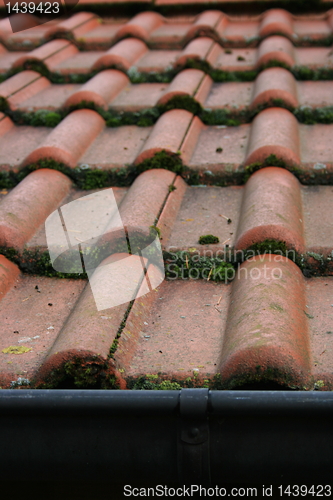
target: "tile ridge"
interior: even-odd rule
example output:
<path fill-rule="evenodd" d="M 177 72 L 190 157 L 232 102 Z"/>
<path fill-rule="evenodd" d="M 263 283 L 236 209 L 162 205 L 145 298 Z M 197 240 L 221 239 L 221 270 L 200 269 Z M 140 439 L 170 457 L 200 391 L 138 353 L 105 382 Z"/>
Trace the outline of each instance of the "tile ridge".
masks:
<path fill-rule="evenodd" d="M 98 107 L 100 107 L 107 111 L 108 105 L 129 83 L 129 79 L 125 73 L 115 69 L 107 69 L 98 73 L 84 84 L 78 90 L 68 97 L 63 107 L 68 108 L 79 105 L 82 102 L 93 102 Z"/>
<path fill-rule="evenodd" d="M 117 31 L 116 35 L 115 40 L 118 41 L 127 37 L 133 37 L 141 40 L 147 43 L 149 40 L 149 35 L 165 22 L 165 18 L 160 14 L 154 11 L 145 11 L 137 14 L 129 21 Z"/>
<path fill-rule="evenodd" d="M 136 166 L 146 160 L 152 158 L 156 153 L 165 151 L 170 155 L 176 155 L 181 153 L 181 146 L 194 116 L 188 111 L 184 110 L 174 109 L 167 112 L 160 116 L 135 161 Z"/>
<path fill-rule="evenodd" d="M 239 276 L 231 284 L 231 299 L 228 310 L 226 327 L 219 365 L 222 381 L 230 388 L 240 383 L 246 384 L 261 379 L 299 388 L 303 388 L 311 384 L 311 368 L 309 338 L 309 328 L 306 315 L 304 278 L 297 265 L 285 257 L 267 254 L 246 261 L 239 267 Z"/>
<path fill-rule="evenodd" d="M 133 64 L 139 60 L 148 50 L 147 45 L 141 40 L 137 38 L 126 38 L 121 40 L 102 55 L 98 59 L 93 65 L 92 70 L 96 70 L 108 67 L 113 66 L 122 71 L 127 72 Z"/>
<path fill-rule="evenodd" d="M 293 39 L 294 37 L 293 16 L 286 10 L 281 8 L 274 8 L 268 10 L 263 13 L 261 17 L 261 21 L 259 29 L 259 36 L 263 38 L 276 34 L 285 36 L 290 39 Z"/>
<path fill-rule="evenodd" d="M 304 219 L 300 184 L 294 175 L 285 169 L 277 167 L 265 167 L 252 175 L 247 182 L 244 189 L 235 245 L 235 250 L 246 250 L 252 246 L 267 240 L 279 241 L 286 245 L 288 250 L 293 250 L 299 255 L 305 252 Z"/>
<path fill-rule="evenodd" d="M 14 264 L 14 263 L 10 261 L 4 256 L 0 254 L 0 301 L 13 285 L 20 272 L 18 266 Z"/>
<path fill-rule="evenodd" d="M 69 192 L 72 182 L 67 176 L 56 170 L 42 169 L 38 169 L 27 176 L 1 201 L 0 208 L 0 246 L 10 248 L 21 250 L 36 231 L 44 222 L 47 217 L 58 205 L 61 201 Z"/>
<path fill-rule="evenodd" d="M 261 41 L 257 50 L 257 58 L 256 65 L 257 69 L 264 67 L 273 61 L 277 62 L 284 65 L 289 68 L 293 68 L 296 64 L 295 57 L 295 50 L 294 46 L 291 41 L 287 38 L 283 36 L 275 35 L 271 35 Z"/>
<path fill-rule="evenodd" d="M 254 119 L 251 126 L 249 143 L 245 163 L 246 166 L 259 162 L 261 163 L 273 156 L 278 159 L 290 168 L 300 165 L 300 153 L 299 126 L 296 117 L 288 110 L 281 108 L 267 108 L 259 113 Z"/>
<path fill-rule="evenodd" d="M 81 109 L 72 112 L 53 129 L 40 146 L 30 153 L 25 159 L 21 165 L 24 166 L 37 163 L 42 160 L 50 158 L 55 161 L 66 165 L 71 168 L 75 168 L 79 159 L 96 138 L 105 126 L 105 122 L 101 115 L 92 110 L 86 109 Z"/>
<path fill-rule="evenodd" d="M 253 86 L 251 102 L 249 108 L 254 110 L 268 104 L 274 107 L 274 100 L 281 100 L 289 108 L 293 109 L 299 106 L 298 98 L 297 83 L 293 74 L 285 68 L 277 67 L 265 69 L 258 74 Z"/>
<path fill-rule="evenodd" d="M 157 102 L 157 105 L 160 106 L 166 105 L 172 99 L 179 96 L 185 96 L 192 97 L 194 101 L 199 103 L 200 105 L 204 105 L 204 101 L 200 93 L 200 101 L 196 100 L 196 96 L 202 86 L 204 80 L 206 75 L 202 70 L 196 69 L 182 69 L 173 79 L 163 94 Z M 208 93 L 209 89 L 209 87 L 207 92 Z"/>

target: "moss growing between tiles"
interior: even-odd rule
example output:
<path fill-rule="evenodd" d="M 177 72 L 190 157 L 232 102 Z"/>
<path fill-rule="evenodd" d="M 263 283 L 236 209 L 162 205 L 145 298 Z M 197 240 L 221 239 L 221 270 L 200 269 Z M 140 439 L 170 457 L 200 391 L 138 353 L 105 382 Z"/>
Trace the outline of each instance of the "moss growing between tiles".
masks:
<path fill-rule="evenodd" d="M 15 174 L 11 171 L 10 172 L 4 171 L 5 172 L 0 172 L 0 189 L 10 189 L 16 186 L 18 182 L 17 175 Z"/>
<path fill-rule="evenodd" d="M 72 279 L 87 279 L 87 275 L 85 272 L 81 273 L 73 272 L 63 273 L 55 271 L 51 263 L 48 251 L 31 250 L 25 249 L 21 253 L 12 248 L 0 247 L 0 253 L 18 266 L 23 273 L 40 275 L 48 277 L 54 277 Z"/>
<path fill-rule="evenodd" d="M 204 124 L 213 126 L 215 125 L 238 126 L 245 123 L 250 123 L 256 115 L 265 109 L 272 107 L 280 107 L 288 110 L 292 112 L 300 123 L 309 124 L 314 124 L 319 123 L 328 124 L 333 123 L 333 106 L 329 106 L 318 108 L 312 108 L 308 106 L 304 106 L 294 109 L 281 99 L 273 99 L 259 106 L 254 111 L 248 108 L 240 109 L 203 109 L 191 96 L 176 96 L 163 106 L 148 108 L 135 112 L 108 110 L 96 106 L 94 102 L 88 102 L 84 101 L 70 108 L 53 111 L 42 109 L 32 112 L 23 112 L 19 110 L 12 111 L 7 105 L 5 100 L 0 98 L 0 110 L 4 111 L 14 122 L 20 125 L 43 126 L 54 128 L 71 112 L 78 109 L 91 109 L 97 112 L 104 118 L 107 127 L 117 127 L 133 125 L 141 127 L 146 127 L 153 126 L 162 114 L 172 109 L 184 109 L 199 117 Z"/>
<path fill-rule="evenodd" d="M 250 177 L 253 173 L 262 168 L 270 166 L 274 166 L 288 169 L 288 165 L 286 163 L 283 159 L 279 158 L 274 154 L 270 154 L 263 162 L 256 162 L 245 166 L 245 171 L 244 182 L 246 182 Z M 294 167 L 292 166 L 291 166 L 290 170 Z"/>
<path fill-rule="evenodd" d="M 318 123 L 329 124 L 333 123 L 333 106 L 322 107 L 318 108 L 312 108 L 305 106 L 303 106 L 298 108 L 293 112 L 298 121 L 302 123 L 310 125 Z"/>
<path fill-rule="evenodd" d="M 118 343 L 125 326 L 129 314 L 133 306 L 135 300 L 131 300 L 129 304 L 126 311 L 123 319 L 120 325 L 115 338 L 110 348 L 109 354 L 109 358 L 110 358 L 114 359 L 114 355 L 118 347 Z"/>
<path fill-rule="evenodd" d="M 257 390 L 264 389 L 271 384 L 276 384 L 282 390 L 290 389 L 293 390 L 312 390 L 312 382 L 309 377 L 308 383 L 306 384 L 298 380 L 299 374 L 294 374 L 287 370 L 283 371 L 277 368 L 271 367 L 265 368 L 257 364 L 255 370 L 239 375 L 233 376 L 227 379 L 222 379 L 221 374 L 216 374 L 210 387 L 213 390 L 239 390 L 253 386 L 252 389 L 257 388 Z"/>
<path fill-rule="evenodd" d="M 166 104 L 158 108 L 161 114 L 167 111 L 175 109 L 184 109 L 190 112 L 195 115 L 199 114 L 201 110 L 201 105 L 197 102 L 195 100 L 192 96 L 184 95 L 182 96 L 175 96 L 169 100 Z"/>
<path fill-rule="evenodd" d="M 203 235 L 199 237 L 199 241 L 197 242 L 201 245 L 210 244 L 215 244 L 219 243 L 219 239 L 218 237 L 211 234 L 207 234 L 209 235 Z"/>
<path fill-rule="evenodd" d="M 309 185 L 333 185 L 333 172 L 328 171 L 325 164 L 322 168 L 314 170 L 313 172 L 306 171 L 300 166 L 292 164 L 288 165 L 282 158 L 278 158 L 275 154 L 271 154 L 262 162 L 256 162 L 245 166 L 242 180 L 245 184 L 252 174 L 258 170 L 265 167 L 274 166 L 287 169 L 288 170 L 295 175 L 302 184 Z"/>
<path fill-rule="evenodd" d="M 89 358 L 82 358 L 76 357 L 65 363 L 59 368 L 52 371 L 44 380 L 44 381 L 37 384 L 33 380 L 33 385 L 39 389 L 118 389 L 119 387 L 117 380 L 110 372 L 108 363 L 102 361 L 96 356 L 92 356 Z"/>
<path fill-rule="evenodd" d="M 257 255 L 270 254 L 275 254 L 287 256 L 288 255 L 288 251 L 285 241 L 279 241 L 272 239 L 267 239 L 257 243 L 248 248 L 244 253 L 245 260 L 252 257 L 254 252 L 256 256 Z"/>
<path fill-rule="evenodd" d="M 333 80 L 333 68 L 328 66 L 322 68 L 312 69 L 305 66 L 299 66 L 298 67 L 294 67 L 291 71 L 297 80 Z"/>
<path fill-rule="evenodd" d="M 129 377 L 126 379 L 127 389 L 134 390 L 179 390 L 183 388 L 209 388 L 213 383 L 211 379 L 198 377 L 195 371 L 192 377 L 187 377 L 186 379 L 178 377 L 174 377 L 170 379 L 166 379 L 161 373 L 157 374 L 149 374 L 141 376 L 137 378 Z"/>
<path fill-rule="evenodd" d="M 152 158 L 148 158 L 135 167 L 136 176 L 140 174 L 140 173 L 151 169 L 160 168 L 172 171 L 178 174 L 182 174 L 184 172 L 184 168 L 179 153 L 169 153 L 163 150 L 154 155 Z"/>

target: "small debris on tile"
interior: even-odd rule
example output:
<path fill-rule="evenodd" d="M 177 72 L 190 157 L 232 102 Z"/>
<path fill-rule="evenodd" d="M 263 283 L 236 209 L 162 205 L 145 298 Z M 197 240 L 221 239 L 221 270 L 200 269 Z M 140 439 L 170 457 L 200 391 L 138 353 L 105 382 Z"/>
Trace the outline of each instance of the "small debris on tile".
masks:
<path fill-rule="evenodd" d="M 222 218 L 226 219 L 228 224 L 232 223 L 232 220 L 228 217 L 222 214 L 219 214 L 219 216 L 224 217 Z"/>

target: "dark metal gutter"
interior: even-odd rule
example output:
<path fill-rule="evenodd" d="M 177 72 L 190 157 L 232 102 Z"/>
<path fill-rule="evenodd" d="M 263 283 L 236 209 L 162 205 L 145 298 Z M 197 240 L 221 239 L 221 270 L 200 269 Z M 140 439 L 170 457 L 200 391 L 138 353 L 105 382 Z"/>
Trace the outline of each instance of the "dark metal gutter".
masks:
<path fill-rule="evenodd" d="M 31 390 L 0 390 L 0 480 L 17 480 L 18 470 L 20 481 L 28 480 L 37 473 L 43 480 L 98 481 L 107 479 L 112 484 L 157 484 L 178 485 L 187 484 L 220 485 L 228 483 L 299 484 L 320 483 L 327 484 L 332 474 L 333 454 L 333 392 L 211 391 L 207 389 L 183 389 L 178 391 Z"/>

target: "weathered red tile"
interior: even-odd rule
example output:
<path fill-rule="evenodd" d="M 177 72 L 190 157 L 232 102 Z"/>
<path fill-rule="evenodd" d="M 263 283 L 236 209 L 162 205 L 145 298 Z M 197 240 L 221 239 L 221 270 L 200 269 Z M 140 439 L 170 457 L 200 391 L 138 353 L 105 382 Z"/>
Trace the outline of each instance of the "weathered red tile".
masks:
<path fill-rule="evenodd" d="M 181 197 L 181 202 L 175 221 L 172 220 L 172 231 L 166 233 L 162 243 L 167 250 L 173 252 L 184 250 L 208 256 L 219 255 L 230 259 L 238 249 L 246 250 L 256 244 L 271 240 L 284 242 L 291 258 L 295 256 L 295 252 L 316 252 L 319 262 L 310 262 L 309 253 L 306 258 L 313 270 L 319 267 L 320 261 L 329 258 L 333 247 L 333 234 L 330 214 L 333 207 L 332 186 L 302 186 L 291 173 L 284 169 L 273 167 L 268 167 L 253 174 L 244 186 L 217 187 L 199 186 L 187 186 L 185 193 Z M 199 245 L 199 237 L 206 234 L 212 234 L 220 238 L 218 243 L 207 245 Z M 329 267 L 325 267 L 325 273 L 329 273 Z"/>
<path fill-rule="evenodd" d="M 129 235 L 134 234 L 139 231 L 145 234 L 149 234 L 149 228 L 155 224 L 162 210 L 169 195 L 169 187 L 175 180 L 176 174 L 167 170 L 161 169 L 154 169 L 142 173 L 133 183 L 126 196 L 122 201 L 119 211 L 121 219 Z"/>
<path fill-rule="evenodd" d="M 2 255 L 0 255 L 0 302 L 11 287 L 12 287 L 15 281 L 19 274 L 19 268 L 5 257 Z"/>
<path fill-rule="evenodd" d="M 300 141 L 302 154 L 302 168 L 309 173 L 310 178 L 315 178 L 318 173 L 326 175 L 333 171 L 333 125 L 327 125 L 318 124 L 314 125 L 300 125 L 299 128 Z"/>
<path fill-rule="evenodd" d="M 247 18 L 243 21 L 239 21 L 237 17 L 235 18 L 230 18 L 229 16 L 228 22 L 223 31 L 220 35 L 224 46 L 242 47 L 245 44 L 250 47 L 257 46 L 259 39 L 258 33 L 259 21 L 256 17 L 254 20 Z"/>
<path fill-rule="evenodd" d="M 133 65 L 148 51 L 147 47 L 144 42 L 138 39 L 133 39 L 129 38 L 120 41 L 110 49 L 102 55 L 101 55 L 91 69 L 98 69 L 102 67 L 107 67 L 114 66 L 124 71 L 126 71 Z"/>
<path fill-rule="evenodd" d="M 252 175 L 246 185 L 242 203 L 240 223 L 237 228 L 236 249 L 245 249 L 257 243 L 267 240 L 285 241 L 287 248 L 295 249 L 299 253 L 305 252 L 305 245 L 303 231 L 303 217 L 300 184 L 293 174 L 281 168 L 271 167 L 260 170 Z"/>
<path fill-rule="evenodd" d="M 110 24 L 106 22 L 102 24 L 98 24 L 98 26 L 91 30 L 80 35 L 79 39 L 77 40 L 80 45 L 83 45 L 86 50 L 104 50 L 110 48 L 113 44 L 115 40 L 117 33 L 119 29 L 123 24 L 115 23 L 117 24 Z"/>
<path fill-rule="evenodd" d="M 80 12 L 64 20 L 62 20 L 54 26 L 50 27 L 46 34 L 47 37 L 66 34 L 71 33 L 75 37 L 81 36 L 82 34 L 95 28 L 99 25 L 98 19 L 96 15 L 92 13 L 86 12 Z"/>
<path fill-rule="evenodd" d="M 97 310 L 96 305 L 90 284 L 87 283 L 77 302 L 59 332 L 57 337 L 54 342 L 36 376 L 36 380 L 37 386 L 47 383 L 54 385 L 56 381 L 56 377 L 52 376 L 55 372 L 63 370 L 65 364 L 74 363 L 79 361 L 81 366 L 91 366 L 96 372 L 100 370 L 106 372 L 110 371 L 110 375 L 114 373 L 108 359 L 112 343 L 115 338 L 129 303 L 126 303 L 100 311 Z M 139 257 L 138 262 L 142 269 Z"/>
<path fill-rule="evenodd" d="M 332 96 L 330 90 L 331 85 L 329 81 L 298 81 L 297 84 L 297 92 L 300 105 L 302 106 L 319 107 L 330 106 L 332 101 L 331 98 Z"/>
<path fill-rule="evenodd" d="M 0 95 L 7 94 L 6 98 L 8 104 L 13 111 L 19 106 L 18 105 L 43 91 L 45 89 L 49 88 L 51 84 L 47 78 L 41 76 L 36 71 L 24 71 L 15 75 L 1 84 L 0 89 Z"/>
<path fill-rule="evenodd" d="M 244 187 L 234 186 L 226 188 L 202 186 L 187 186 L 186 191 L 183 196 L 181 204 L 174 222 L 172 228 L 171 234 L 162 240 L 163 245 L 167 251 L 172 252 L 185 250 L 208 256 L 218 255 L 219 256 L 224 256 L 225 252 L 234 247 L 237 230 L 242 214 L 241 209 Z M 207 245 L 199 245 L 199 239 L 201 235 L 212 234 L 219 238 L 219 243 Z M 161 227 L 163 227 L 164 221 L 161 213 Z M 172 195 L 177 194 L 175 190 Z M 169 200 L 172 201 L 171 195 Z"/>
<path fill-rule="evenodd" d="M 184 196 L 187 188 L 187 185 L 183 179 L 178 175 L 172 184 L 174 189 L 170 192 L 162 209 L 160 213 L 158 221 L 157 226 L 160 229 L 161 235 L 160 239 L 163 247 L 164 247 L 169 238 L 171 233 L 179 210 Z"/>
<path fill-rule="evenodd" d="M 0 204 L 0 246 L 10 247 L 18 249 L 22 249 L 23 245 L 29 240 L 46 218 L 58 205 L 63 198 L 68 194 L 71 184 L 69 178 L 63 174 L 54 170 L 41 169 L 30 174 L 5 197 Z"/>
<path fill-rule="evenodd" d="M 0 84 L 0 96 L 5 99 L 14 94 L 23 88 L 27 86 L 36 80 L 40 78 L 40 74 L 34 71 L 24 71 L 21 73 L 19 73 L 6 80 Z"/>
<path fill-rule="evenodd" d="M 36 93 L 31 92 L 32 95 L 28 95 L 31 93 L 19 92 L 17 102 L 15 102 L 15 106 L 21 111 L 30 112 L 41 110 L 58 111 L 62 110 L 65 106 L 66 101 L 74 94 L 82 88 L 82 85 L 76 84 L 52 84 L 48 85 L 44 82 L 46 86 Z M 9 99 L 16 101 L 16 94 Z M 39 78 L 44 79 L 44 76 Z M 36 81 L 37 84 L 40 81 Z"/>
<path fill-rule="evenodd" d="M 235 279 L 232 285 L 231 299 L 219 367 L 222 379 L 231 387 L 262 379 L 271 380 L 300 388 L 309 384 L 310 380 L 311 358 L 308 323 L 306 314 L 305 287 L 303 275 L 298 267 L 285 257 L 269 255 L 255 257 L 245 263 L 239 268 L 239 279 Z"/>
<path fill-rule="evenodd" d="M 295 44 L 301 43 L 302 45 L 308 43 L 312 43 L 319 40 L 324 40 L 331 36 L 331 29 L 329 23 L 328 16 L 326 16 L 322 19 L 310 19 L 306 18 L 300 19 L 295 18 L 293 22 L 294 30 L 293 40 Z"/>
<path fill-rule="evenodd" d="M 202 61 L 207 60 L 209 55 L 213 48 L 215 44 L 210 38 L 206 37 L 201 37 L 195 39 L 191 41 L 179 55 L 177 61 L 177 66 L 181 67 L 186 65 L 187 61 L 191 60 Z"/>
<path fill-rule="evenodd" d="M 333 209 L 333 186 L 302 186 L 303 213 L 303 217 L 305 232 L 305 237 L 307 249 L 320 255 L 333 257 L 331 253 L 333 246 L 333 238 L 332 223 L 330 215 Z"/>
<path fill-rule="evenodd" d="M 242 125 L 237 127 L 215 126 L 207 126 L 203 127 L 197 141 L 191 157 L 187 159 L 187 165 L 206 177 L 212 184 L 214 181 L 214 176 L 223 172 L 228 175 L 236 173 L 240 170 L 240 166 L 244 164 L 247 147 L 249 140 L 251 125 Z"/>
<path fill-rule="evenodd" d="M 183 380 L 194 375 L 202 381 L 207 377 L 213 378 L 216 373 L 221 344 L 221 334 L 225 326 L 229 289 L 221 285 L 217 285 L 210 282 L 186 281 L 180 281 L 165 282 L 158 288 L 157 293 L 147 295 L 141 299 L 136 301 L 129 315 L 122 335 L 119 340 L 118 348 L 114 356 L 118 369 L 123 370 L 123 375 L 127 382 L 143 375 L 160 375 L 162 379 L 174 379 Z M 221 296 L 219 307 L 222 314 L 214 309 L 214 305 L 218 300 Z"/>
<path fill-rule="evenodd" d="M 251 104 L 251 108 L 255 108 L 269 103 L 273 105 L 275 100 L 281 100 L 289 107 L 294 108 L 298 107 L 297 84 L 292 74 L 287 70 L 283 68 L 269 68 L 259 74 L 255 82 L 254 91 Z"/>
<path fill-rule="evenodd" d="M 195 149 L 199 138 L 205 127 L 201 121 L 197 116 L 194 116 L 191 122 L 185 137 L 181 145 L 180 152 L 181 150 L 181 158 L 184 164 L 188 165 Z"/>
<path fill-rule="evenodd" d="M 48 352 L 52 346 L 67 318 L 74 306 L 86 282 L 85 280 L 77 280 L 55 279 L 37 276 L 29 276 L 21 274 L 1 301 L 0 314 L 0 380 L 2 388 L 13 388 L 32 385 L 39 368 L 43 363 Z M 10 353 L 4 353 L 3 350 L 11 346 L 18 347 L 24 347 L 31 350 L 18 355 Z"/>
<path fill-rule="evenodd" d="M 205 74 L 203 71 L 194 69 L 187 69 L 182 71 L 176 76 L 168 87 L 165 93 L 161 97 L 158 102 L 158 104 L 163 105 L 165 104 L 173 98 L 177 96 L 189 96 L 194 97 L 196 93 L 199 89 L 205 78 Z"/>
<path fill-rule="evenodd" d="M 118 30 L 116 38 L 119 40 L 126 37 L 134 37 L 143 41 L 147 42 L 151 33 L 158 28 L 163 24 L 163 17 L 156 12 L 141 12 L 134 17 L 128 22 Z"/>
<path fill-rule="evenodd" d="M 291 14 L 285 10 L 281 9 L 273 9 L 266 11 L 263 15 L 262 20 L 260 25 L 259 34 L 263 38 L 271 35 L 278 34 L 278 35 L 282 34 L 288 37 L 288 38 L 292 38 L 293 32 L 293 20 Z"/>
<path fill-rule="evenodd" d="M 291 68 L 295 65 L 295 61 L 294 48 L 291 42 L 286 38 L 282 36 L 270 36 L 262 41 L 258 49 L 256 65 L 259 67 L 267 65 L 270 61 L 277 61 L 286 65 Z"/>
<path fill-rule="evenodd" d="M 129 77 L 132 73 L 135 76 L 137 72 L 148 73 L 158 73 L 163 72 L 173 67 L 176 62 L 180 52 L 176 50 L 150 50 L 145 53 L 142 58 L 137 61 L 136 65 L 129 70 Z"/>
<path fill-rule="evenodd" d="M 110 105 L 111 110 L 134 112 L 149 108 L 152 108 L 156 106 L 159 100 L 169 88 L 168 84 L 153 83 L 131 84 L 129 83 L 123 90 L 122 92 L 117 95 Z"/>
<path fill-rule="evenodd" d="M 147 139 L 151 131 L 151 127 L 124 126 L 117 128 L 106 128 L 102 131 L 91 145 L 86 150 L 81 158 L 78 166 L 89 167 L 95 169 L 109 170 L 114 168 L 118 170 L 126 168 L 124 166 L 133 164 L 143 145 Z"/>
<path fill-rule="evenodd" d="M 271 108 L 263 111 L 256 116 L 251 125 L 251 133 L 246 160 L 246 165 L 258 162 L 262 162 L 271 155 L 273 155 L 282 160 L 288 165 L 300 165 L 299 129 L 297 121 L 294 115 L 285 109 L 279 108 Z"/>
<path fill-rule="evenodd" d="M 172 154 L 177 154 L 181 149 L 182 144 L 189 127 L 194 116 L 190 112 L 183 110 L 171 110 L 160 117 L 153 129 L 148 139 L 144 145 L 139 155 L 136 159 L 135 163 L 138 164 L 147 159 L 152 157 L 157 153 L 164 150 Z"/>
<path fill-rule="evenodd" d="M 48 246 L 46 236 L 45 228 L 45 224 L 42 224 L 33 235 L 25 244 L 25 248 L 33 252 L 37 250 L 40 252 L 48 251 Z M 81 198 L 97 192 L 98 190 L 81 190 L 72 186 L 67 196 L 60 201 L 58 208 L 59 208 Z M 119 206 L 128 189 L 126 188 L 112 187 L 112 191 L 118 207 Z M 109 189 L 108 187 L 103 189 Z"/>
<path fill-rule="evenodd" d="M 11 120 L 7 117 L 0 121 L 0 148 L 1 152 L 0 161 L 0 167 L 2 171 L 9 171 L 18 172 L 25 158 L 37 148 L 49 134 L 49 129 L 43 127 L 15 126 Z M 14 150 L 16 154 L 12 154 Z"/>
<path fill-rule="evenodd" d="M 66 40 L 53 40 L 35 49 L 28 53 L 23 55 L 15 60 L 13 67 L 16 68 L 22 66 L 29 61 L 37 61 L 44 62 L 49 70 L 52 70 L 63 61 L 77 54 L 78 50 L 75 46 Z"/>
<path fill-rule="evenodd" d="M 65 102 L 65 107 L 75 106 L 83 102 L 92 102 L 97 106 L 107 109 L 108 103 L 112 100 L 122 91 L 129 81 L 128 77 L 123 73 L 117 70 L 111 70 L 105 70 L 99 73 L 82 86 L 79 90 L 71 95 Z"/>
<path fill-rule="evenodd" d="M 331 355 L 332 339 L 332 291 L 333 279 L 327 278 L 318 278 L 306 281 L 306 311 L 308 315 L 308 320 L 310 336 L 310 343 L 312 354 L 312 368 L 314 388 L 318 390 L 332 390 L 333 384 L 332 370 L 333 360 Z"/>
<path fill-rule="evenodd" d="M 91 110 L 78 110 L 69 114 L 48 136 L 43 143 L 28 156 L 24 161 L 24 165 L 35 163 L 44 158 L 51 158 L 55 161 L 62 163 L 74 168 L 80 158 L 89 146 L 103 129 L 105 125 L 103 118 L 97 113 Z"/>
<path fill-rule="evenodd" d="M 191 23 L 186 21 L 173 24 L 172 22 L 163 24 L 158 28 L 151 33 L 148 44 L 153 49 L 181 49 L 185 44 L 186 35 L 191 27 Z"/>
<path fill-rule="evenodd" d="M 186 38 L 187 41 L 191 40 L 199 36 L 208 36 L 216 39 L 223 30 L 222 26 L 225 27 L 228 22 L 227 18 L 221 11 L 215 10 L 210 11 L 205 11 L 198 15 L 195 21 L 192 26 L 188 31 Z M 218 28 L 218 34 L 216 31 Z"/>
<path fill-rule="evenodd" d="M 303 48 L 301 47 L 295 50 L 296 60 L 297 66 L 304 66 L 310 69 L 314 69 L 324 67 L 332 67 L 333 55 L 330 48 L 319 47 L 315 47 Z"/>
<path fill-rule="evenodd" d="M 244 109 L 250 105 L 253 92 L 254 82 L 226 82 L 224 83 L 213 83 L 210 91 L 204 104 L 204 107 L 210 109 L 229 109 L 234 111 Z"/>

